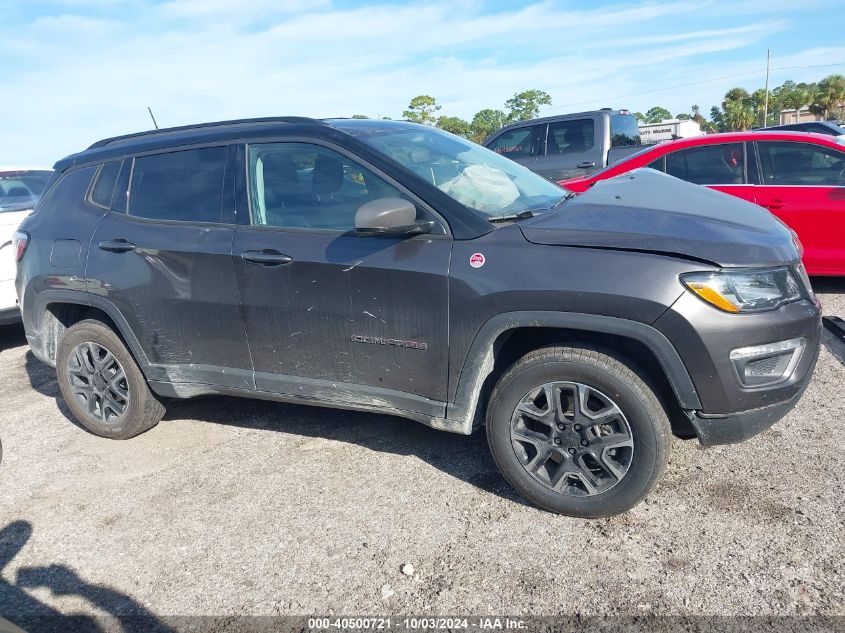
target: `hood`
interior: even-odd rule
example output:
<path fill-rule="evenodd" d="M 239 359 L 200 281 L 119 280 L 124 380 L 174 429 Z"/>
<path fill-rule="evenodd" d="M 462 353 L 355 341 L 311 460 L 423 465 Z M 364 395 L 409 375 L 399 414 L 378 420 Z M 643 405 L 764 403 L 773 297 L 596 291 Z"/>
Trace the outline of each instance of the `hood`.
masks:
<path fill-rule="evenodd" d="M 556 210 L 519 223 L 526 240 L 537 244 L 575 246 L 656 252 L 702 260 L 726 267 L 775 266 L 795 261 L 799 255 L 789 228 L 763 208 L 738 198 L 689 183 L 650 169 L 639 169 L 607 180 L 599 181 L 585 193 L 570 200 Z"/>

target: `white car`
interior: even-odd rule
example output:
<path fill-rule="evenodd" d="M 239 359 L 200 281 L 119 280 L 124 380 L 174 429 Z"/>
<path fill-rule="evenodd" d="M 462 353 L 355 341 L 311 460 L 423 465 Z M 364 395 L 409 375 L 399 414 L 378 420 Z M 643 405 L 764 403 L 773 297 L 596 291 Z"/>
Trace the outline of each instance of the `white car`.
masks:
<path fill-rule="evenodd" d="M 47 168 L 21 167 L 0 167 L 0 325 L 18 322 L 20 317 L 14 284 L 16 269 L 13 248 L 13 235 L 22 221 L 31 212 L 54 172 Z"/>

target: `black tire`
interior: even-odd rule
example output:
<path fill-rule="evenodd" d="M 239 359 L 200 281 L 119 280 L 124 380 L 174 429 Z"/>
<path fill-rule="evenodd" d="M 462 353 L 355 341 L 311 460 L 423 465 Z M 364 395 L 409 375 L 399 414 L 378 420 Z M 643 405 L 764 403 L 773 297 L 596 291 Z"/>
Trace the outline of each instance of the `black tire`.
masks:
<path fill-rule="evenodd" d="M 512 486 L 535 505 L 552 512 L 578 517 L 595 518 L 611 516 L 626 511 L 643 500 L 658 482 L 667 463 L 671 430 L 666 412 L 654 392 L 630 364 L 610 352 L 589 348 L 559 346 L 543 348 L 526 354 L 499 378 L 489 400 L 486 423 L 488 442 L 496 464 Z M 598 423 L 572 411 L 573 401 L 580 401 L 584 393 L 588 401 L 577 406 L 607 422 Z M 557 402 L 557 413 L 542 408 L 548 397 Z M 626 444 L 618 448 L 606 448 L 615 444 Z M 546 424 L 550 440 L 546 441 Z"/>
<path fill-rule="evenodd" d="M 165 408 L 151 391 L 139 367 L 121 339 L 108 325 L 93 319 L 79 322 L 68 328 L 60 340 L 57 351 L 56 368 L 59 387 L 66 404 L 80 424 L 87 430 L 96 435 L 112 439 L 130 439 L 156 426 L 165 413 Z M 77 349 L 83 354 L 89 343 L 101 353 L 110 353 L 115 361 L 108 370 L 113 380 L 122 369 L 118 388 L 121 395 L 110 389 L 108 380 L 103 379 L 102 371 L 98 377 L 96 365 L 93 378 L 80 377 L 80 373 L 86 373 L 91 370 L 75 371 L 81 365 Z M 94 389 L 101 393 L 110 390 L 105 399 L 101 394 L 93 412 L 88 402 L 97 401 Z M 122 403 L 123 409 L 118 415 L 110 406 L 120 407 Z M 94 386 L 89 388 L 86 379 Z"/>

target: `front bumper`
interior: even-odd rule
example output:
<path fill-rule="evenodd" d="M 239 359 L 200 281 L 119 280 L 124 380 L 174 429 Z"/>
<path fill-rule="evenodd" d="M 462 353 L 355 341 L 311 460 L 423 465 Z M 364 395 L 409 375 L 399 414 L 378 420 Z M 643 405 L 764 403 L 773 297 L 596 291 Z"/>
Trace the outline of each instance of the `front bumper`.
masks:
<path fill-rule="evenodd" d="M 668 337 L 684 361 L 701 403 L 701 409 L 690 414 L 690 421 L 703 445 L 733 443 L 745 440 L 772 426 L 792 409 L 800 398 L 811 378 L 818 358 L 822 325 L 819 306 L 807 300 L 785 305 L 775 311 L 752 314 L 728 314 L 715 309 L 689 293 L 685 293 L 654 325 Z M 735 350 L 788 341 L 802 338 L 804 344 L 803 353 L 784 379 L 769 385 L 750 387 L 742 384 L 730 355 Z"/>
<path fill-rule="evenodd" d="M 809 369 L 799 391 L 787 401 L 750 410 L 731 414 L 707 414 L 699 411 L 692 414 L 690 421 L 702 446 L 738 443 L 744 441 L 768 429 L 785 416 L 797 405 L 809 383 L 819 355 L 819 347 L 816 347 Z"/>

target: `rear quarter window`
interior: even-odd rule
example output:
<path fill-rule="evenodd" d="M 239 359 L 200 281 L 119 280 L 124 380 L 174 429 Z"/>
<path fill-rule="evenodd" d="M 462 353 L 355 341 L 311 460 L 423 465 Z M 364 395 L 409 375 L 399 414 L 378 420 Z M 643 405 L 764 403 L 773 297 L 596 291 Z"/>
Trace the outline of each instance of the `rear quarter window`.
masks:
<path fill-rule="evenodd" d="M 90 199 L 92 203 L 106 209 L 110 208 L 113 192 L 120 168 L 121 161 L 114 161 L 103 164 L 99 170 L 91 192 Z"/>
<path fill-rule="evenodd" d="M 96 171 L 96 166 L 91 166 L 74 170 L 58 176 L 58 180 L 54 186 L 50 187 L 47 194 L 42 199 L 36 210 L 37 213 L 58 213 L 76 206 L 82 205 Z"/>

